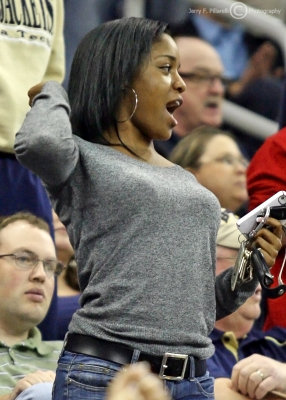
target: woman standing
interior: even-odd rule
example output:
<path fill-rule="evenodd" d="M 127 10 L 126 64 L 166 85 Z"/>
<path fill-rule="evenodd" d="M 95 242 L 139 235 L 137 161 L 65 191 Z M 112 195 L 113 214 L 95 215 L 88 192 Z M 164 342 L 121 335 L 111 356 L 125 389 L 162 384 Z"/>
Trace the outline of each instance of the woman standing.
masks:
<path fill-rule="evenodd" d="M 180 104 L 185 85 L 178 72 L 179 58 L 175 42 L 166 32 L 166 24 L 141 18 L 125 18 L 103 24 L 87 34 L 79 46 L 72 65 L 69 87 L 70 106 L 63 88 L 53 82 L 48 82 L 33 100 L 31 110 L 17 136 L 15 147 L 18 159 L 39 175 L 46 185 L 56 212 L 67 228 L 77 259 L 81 297 L 81 307 L 73 316 L 63 353 L 60 358 L 54 390 L 53 400 L 104 399 L 107 384 L 122 365 L 144 360 L 149 362 L 153 371 L 164 379 L 174 399 L 213 399 L 213 379 L 207 374 L 205 361 L 213 352 L 213 346 L 208 336 L 214 325 L 215 315 L 220 318 L 231 312 L 252 294 L 257 284 L 256 280 L 244 285 L 242 292 L 230 292 L 231 270 L 217 278 L 215 291 L 215 245 L 220 216 L 220 206 L 215 196 L 197 182 L 193 175 L 160 156 L 154 149 L 153 140 L 167 140 L 176 124 L 173 113 Z M 273 247 L 261 244 L 269 263 L 273 263 Z M 280 228 L 275 228 L 277 236 L 281 235 Z M 37 88 L 30 93 L 32 98 Z"/>

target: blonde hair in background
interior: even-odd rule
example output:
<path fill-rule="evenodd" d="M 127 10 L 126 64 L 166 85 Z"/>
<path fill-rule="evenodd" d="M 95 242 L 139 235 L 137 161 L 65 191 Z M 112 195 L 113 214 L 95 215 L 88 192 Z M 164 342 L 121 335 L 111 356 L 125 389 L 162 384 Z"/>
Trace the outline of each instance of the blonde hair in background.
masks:
<path fill-rule="evenodd" d="M 235 140 L 231 132 L 226 131 L 213 127 L 204 125 L 195 129 L 190 133 L 179 141 L 179 142 L 174 148 L 169 157 L 169 160 L 176 164 L 177 164 L 184 168 L 191 168 L 195 170 L 200 167 L 200 159 L 204 153 L 207 145 L 209 141 L 213 138 L 218 135 L 224 135 L 231 138 Z"/>

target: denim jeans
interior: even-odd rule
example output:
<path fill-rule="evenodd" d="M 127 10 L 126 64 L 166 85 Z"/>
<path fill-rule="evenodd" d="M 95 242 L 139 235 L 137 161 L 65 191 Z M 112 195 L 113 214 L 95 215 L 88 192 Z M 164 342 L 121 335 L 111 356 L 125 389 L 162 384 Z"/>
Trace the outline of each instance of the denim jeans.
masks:
<path fill-rule="evenodd" d="M 59 360 L 53 392 L 52 400 L 104 400 L 106 388 L 108 384 L 115 374 L 123 367 L 119 364 L 92 357 L 66 351 L 64 351 Z M 173 400 L 214 400 L 214 381 L 207 372 L 204 376 L 181 381 L 164 381 L 171 394 Z"/>

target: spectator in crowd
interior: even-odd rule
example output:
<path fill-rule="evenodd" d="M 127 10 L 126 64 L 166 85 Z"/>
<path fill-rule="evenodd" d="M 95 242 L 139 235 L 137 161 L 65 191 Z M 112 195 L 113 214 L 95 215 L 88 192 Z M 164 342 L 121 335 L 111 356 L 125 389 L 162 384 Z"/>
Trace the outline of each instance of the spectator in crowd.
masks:
<path fill-rule="evenodd" d="M 68 329 L 69 323 L 73 314 L 79 307 L 79 287 L 77 273 L 77 267 L 74 255 L 74 251 L 71 244 L 65 227 L 59 219 L 56 213 L 53 210 L 53 221 L 55 236 L 55 241 L 57 257 L 65 267 L 61 274 L 58 276 L 57 283 L 57 311 L 56 315 L 57 335 L 57 340 L 63 340 Z"/>
<path fill-rule="evenodd" d="M 41 334 L 36 326 L 42 321 L 48 311 L 54 288 L 54 275 L 61 272 L 62 267 L 56 258 L 55 247 L 47 223 L 43 220 L 29 213 L 23 213 L 19 212 L 11 216 L 3 217 L 0 222 L 0 266 L 1 270 L 0 291 L 0 377 L 0 400 L 7 400 L 21 399 L 47 400 L 51 399 L 51 390 L 55 375 L 55 370 L 62 342 L 42 342 Z"/>
<path fill-rule="evenodd" d="M 215 400 L 227 399 L 236 400 L 252 398 L 261 399 L 269 392 L 274 390 L 284 392 L 286 397 L 286 358 L 285 339 L 286 329 L 276 327 L 266 332 L 254 327 L 255 320 L 260 316 L 261 288 L 260 284 L 253 295 L 233 313 L 220 320 L 216 321 L 215 328 L 210 336 L 215 346 L 215 353 L 207 362 L 210 373 L 215 377 Z M 237 217 L 223 208 L 221 216 L 221 221 L 217 237 L 217 254 L 216 273 L 219 274 L 230 268 L 237 257 L 241 240 L 241 234 L 236 225 Z M 271 235 L 270 231 L 265 231 L 265 235 Z"/>
<path fill-rule="evenodd" d="M 189 8 L 189 13 L 186 12 L 186 17 L 185 21 L 173 27 L 174 36 L 189 35 L 196 36 L 208 42 L 217 51 L 224 66 L 224 74 L 229 80 L 227 87 L 227 96 L 233 101 L 253 111 L 263 115 L 271 119 L 276 120 L 277 116 L 281 91 L 281 84 L 280 79 L 285 70 L 283 60 L 283 56 L 279 46 L 265 37 L 256 36 L 246 31 L 238 19 L 235 18 L 236 12 L 240 15 L 242 13 L 247 13 L 247 7 L 243 8 L 240 3 L 229 11 L 233 18 L 226 17 L 226 13 L 219 13 L 220 8 L 205 7 L 204 5 L 198 5 L 193 8 Z M 269 96 L 261 96 L 266 92 Z"/>
<path fill-rule="evenodd" d="M 201 126 L 185 137 L 178 143 L 170 154 L 169 159 L 194 174 L 199 182 L 213 192 L 218 199 L 222 207 L 239 214 L 245 211 L 248 198 L 246 183 L 246 171 L 248 162 L 242 154 L 233 136 L 228 132 L 209 126 Z"/>
<path fill-rule="evenodd" d="M 175 117 L 179 120 L 175 129 L 177 134 L 181 137 L 183 137 L 194 129 L 200 125 L 205 124 L 217 127 L 222 124 L 222 100 L 224 96 L 225 89 L 224 82 L 224 68 L 219 56 L 215 49 L 205 41 L 198 38 L 180 36 L 176 38 L 176 43 L 178 47 L 181 61 L 180 74 L 185 81 L 186 85 L 186 90 L 183 95 L 183 103 L 180 109 L 176 110 Z"/>
<path fill-rule="evenodd" d="M 81 292 L 81 307 L 73 316 L 58 367 L 53 394 L 53 400 L 68 400 L 94 396 L 94 389 L 101 385 L 100 400 L 105 397 L 105 388 L 116 372 L 125 364 L 142 360 L 150 362 L 152 370 L 166 380 L 165 385 L 171 390 L 174 400 L 182 397 L 182 392 L 190 399 L 213 399 L 213 380 L 206 371 L 205 359 L 212 355 L 213 347 L 208 336 L 214 324 L 215 315 L 218 319 L 233 311 L 251 295 L 258 284 L 255 278 L 244 284 L 242 290 L 230 291 L 231 270 L 214 278 L 215 258 L 215 240 L 220 218 L 219 203 L 214 195 L 200 184 L 191 174 L 158 154 L 153 147 L 153 139 L 168 139 L 176 122 L 172 113 L 180 106 L 185 84 L 178 72 L 180 62 L 176 43 L 166 32 L 166 24 L 140 18 L 125 18 L 100 25 L 87 34 L 77 49 L 71 71 L 69 87 L 69 102 L 63 88 L 54 81 L 30 90 L 32 108 L 16 138 L 15 148 L 18 159 L 41 177 L 47 186 L 56 212 L 67 228 L 76 256 Z M 263 228 L 255 239 L 253 245 L 261 247 L 269 266 L 275 261 L 276 247 L 265 245 Z M 282 227 L 273 226 L 273 236 L 279 246 Z M 98 368 L 104 371 L 99 377 L 97 373 Z M 183 296 L 184 300 L 178 303 L 178 297 Z M 197 393 L 198 382 L 202 390 Z M 184 372 L 182 358 L 186 367 Z"/>
<path fill-rule="evenodd" d="M 52 232 L 52 214 L 50 202 L 40 179 L 23 166 L 19 164 L 15 157 L 13 148 L 15 135 L 21 125 L 28 110 L 27 92 L 30 87 L 39 82 L 52 80 L 62 82 L 64 75 L 63 5 L 63 0 L 50 2 L 21 0 L 14 0 L 13 5 L 0 1 L 0 52 L 1 56 L 0 75 L 0 180 L 0 215 L 9 215 L 19 211 L 27 210 L 47 221 Z M 42 334 L 46 338 L 56 338 L 52 322 L 56 299 L 55 294 L 52 301 L 52 307 L 41 327 Z"/>
<path fill-rule="evenodd" d="M 278 132 L 268 138 L 255 154 L 250 163 L 247 173 L 247 184 L 249 195 L 249 210 L 253 209 L 279 191 L 286 190 L 286 179 L 284 166 L 286 158 L 286 128 L 284 127 Z M 286 304 L 286 297 L 285 295 L 275 299 L 266 298 L 265 320 L 261 321 L 265 330 L 278 326 L 286 328 L 286 316 L 285 312 Z M 278 285 L 278 280 L 279 272 L 284 262 L 286 249 L 284 239 L 284 245 L 279 253 L 274 266 L 272 268 L 272 272 L 275 276 L 274 285 Z M 282 280 L 286 283 L 286 269 L 284 268 L 281 275 Z"/>
<path fill-rule="evenodd" d="M 19 164 L 13 154 L 14 139 L 16 133 L 21 125 L 28 110 L 27 93 L 28 89 L 38 82 L 52 80 L 61 82 L 64 76 L 63 12 L 62 0 L 48 4 L 35 0 L 33 8 L 28 1 L 16 0 L 10 8 L 1 3 L 0 7 L 1 21 L 0 52 L 3 56 L 1 62 L 0 84 L 1 88 L 0 99 L 0 178 L 1 182 L 0 193 L 0 215 L 8 215 L 17 211 L 28 210 L 44 218 L 50 225 L 52 230 L 52 220 L 51 207 L 45 191 L 39 179 L 27 169 Z"/>

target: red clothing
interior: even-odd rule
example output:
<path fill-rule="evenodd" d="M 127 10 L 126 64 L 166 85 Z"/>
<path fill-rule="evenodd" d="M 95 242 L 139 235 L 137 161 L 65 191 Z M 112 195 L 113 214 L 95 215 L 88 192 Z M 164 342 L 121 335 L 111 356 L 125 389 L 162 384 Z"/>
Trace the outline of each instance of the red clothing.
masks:
<path fill-rule="evenodd" d="M 281 190 L 286 190 L 286 128 L 284 128 L 277 133 L 269 137 L 254 155 L 250 163 L 247 173 L 247 181 L 249 196 L 249 207 L 250 211 L 276 193 Z"/>
<path fill-rule="evenodd" d="M 249 210 L 253 209 L 260 204 L 276 193 L 281 190 L 286 190 L 286 128 L 283 128 L 282 130 L 268 138 L 255 154 L 250 163 L 247 173 L 247 183 L 249 195 Z M 267 299 L 267 314 L 263 329 L 270 329 L 276 326 L 286 327 L 286 293 L 277 299 Z M 271 268 L 271 273 L 275 275 L 275 287 L 277 284 L 277 279 L 283 260 L 285 249 L 283 248 L 277 257 L 275 265 Z M 286 283 L 286 271 L 284 269 L 282 278 Z"/>

